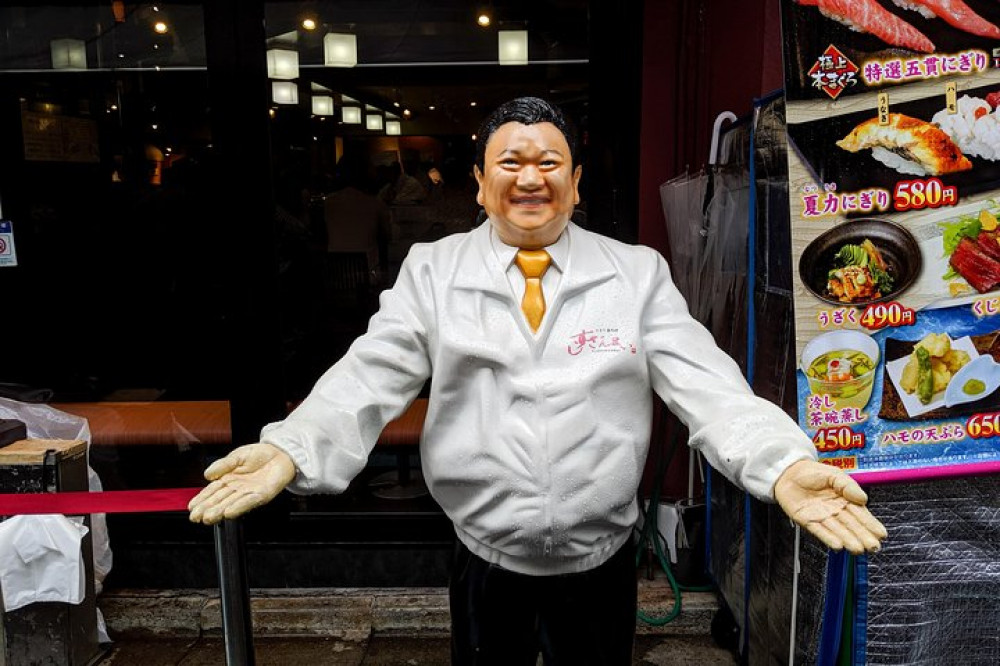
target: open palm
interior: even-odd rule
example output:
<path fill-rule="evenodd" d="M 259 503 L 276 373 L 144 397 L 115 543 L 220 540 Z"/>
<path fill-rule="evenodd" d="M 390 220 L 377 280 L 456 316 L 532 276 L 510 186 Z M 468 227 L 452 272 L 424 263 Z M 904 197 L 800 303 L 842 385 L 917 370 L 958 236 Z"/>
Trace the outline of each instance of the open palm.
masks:
<path fill-rule="evenodd" d="M 268 502 L 284 489 L 295 476 L 296 469 L 291 459 L 285 452 L 270 444 L 258 443 L 239 447 L 207 468 L 204 475 L 211 483 L 192 499 L 188 505 L 190 521 L 212 525 L 224 519 L 231 519 Z"/>
<path fill-rule="evenodd" d="M 857 483 L 841 470 L 813 461 L 804 460 L 795 463 L 786 469 L 775 485 L 775 497 L 781 507 L 793 521 L 804 528 L 833 550 L 845 549 L 854 554 L 877 551 L 887 535 L 885 528 L 866 508 L 867 496 Z"/>

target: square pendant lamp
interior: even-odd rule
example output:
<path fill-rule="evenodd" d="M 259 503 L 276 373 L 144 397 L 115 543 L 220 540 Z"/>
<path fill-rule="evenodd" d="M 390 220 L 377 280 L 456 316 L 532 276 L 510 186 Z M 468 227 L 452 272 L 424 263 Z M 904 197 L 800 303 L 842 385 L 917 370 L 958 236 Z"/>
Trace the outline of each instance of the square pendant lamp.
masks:
<path fill-rule="evenodd" d="M 360 107 L 352 106 L 343 106 L 341 110 L 342 116 L 342 122 L 345 124 L 361 124 L 362 120 L 362 112 Z"/>
<path fill-rule="evenodd" d="M 297 51 L 285 49 L 269 49 L 267 52 L 267 68 L 268 78 L 282 80 L 292 80 L 299 77 L 299 56 Z"/>
<path fill-rule="evenodd" d="M 312 98 L 312 114 L 319 116 L 331 116 L 334 112 L 334 102 L 332 97 L 325 95 L 314 95 Z"/>
<path fill-rule="evenodd" d="M 500 65 L 526 65 L 528 62 L 528 34 L 526 30 L 498 30 L 498 60 Z"/>
<path fill-rule="evenodd" d="M 272 81 L 272 98 L 274 102 L 278 104 L 293 105 L 298 104 L 298 86 L 295 82 L 285 81 Z"/>
<path fill-rule="evenodd" d="M 84 40 L 72 39 L 57 39 L 50 42 L 51 57 L 53 69 L 86 69 L 87 65 L 86 58 L 86 46 Z"/>
<path fill-rule="evenodd" d="M 324 65 L 330 67 L 355 67 L 358 61 L 357 52 L 357 38 L 355 34 L 335 33 L 329 33 L 324 36 L 323 42 L 324 46 Z"/>

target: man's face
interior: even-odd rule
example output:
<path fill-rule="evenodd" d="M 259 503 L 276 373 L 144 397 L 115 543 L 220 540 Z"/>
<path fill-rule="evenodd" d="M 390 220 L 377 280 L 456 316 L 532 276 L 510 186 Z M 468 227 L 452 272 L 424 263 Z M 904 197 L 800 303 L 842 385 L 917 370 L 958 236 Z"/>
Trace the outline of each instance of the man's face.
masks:
<path fill-rule="evenodd" d="M 511 121 L 499 127 L 486 143 L 483 172 L 476 166 L 475 173 L 479 186 L 477 200 L 485 209 L 500 239 L 508 245 L 529 249 L 537 249 L 554 243 L 565 228 L 575 205 L 580 201 L 578 187 L 582 167 L 573 167 L 569 146 L 563 134 L 555 125 L 549 122 L 526 125 Z"/>

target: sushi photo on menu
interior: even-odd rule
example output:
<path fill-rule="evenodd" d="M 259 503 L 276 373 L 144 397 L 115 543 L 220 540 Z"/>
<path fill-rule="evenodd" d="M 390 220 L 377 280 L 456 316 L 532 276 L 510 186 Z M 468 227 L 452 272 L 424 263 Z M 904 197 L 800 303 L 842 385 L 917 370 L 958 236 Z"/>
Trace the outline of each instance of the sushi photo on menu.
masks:
<path fill-rule="evenodd" d="M 821 460 L 863 477 L 919 478 L 937 468 L 969 469 L 1000 465 L 1000 66 L 1000 1 L 985 0 L 782 0 L 796 365 L 799 426 L 814 440 Z"/>

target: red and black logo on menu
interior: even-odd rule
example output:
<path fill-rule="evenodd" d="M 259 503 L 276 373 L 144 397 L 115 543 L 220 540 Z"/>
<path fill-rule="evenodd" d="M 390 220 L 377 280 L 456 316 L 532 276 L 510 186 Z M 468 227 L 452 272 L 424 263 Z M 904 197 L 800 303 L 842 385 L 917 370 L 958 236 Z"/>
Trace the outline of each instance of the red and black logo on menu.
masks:
<path fill-rule="evenodd" d="M 831 43 L 808 72 L 813 86 L 825 92 L 830 98 L 835 99 L 847 88 L 857 84 L 857 75 L 859 68 L 837 48 Z"/>

